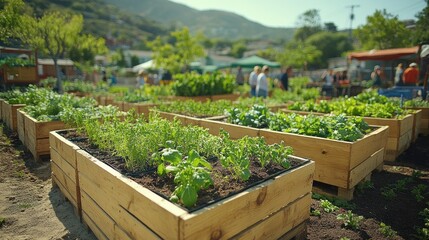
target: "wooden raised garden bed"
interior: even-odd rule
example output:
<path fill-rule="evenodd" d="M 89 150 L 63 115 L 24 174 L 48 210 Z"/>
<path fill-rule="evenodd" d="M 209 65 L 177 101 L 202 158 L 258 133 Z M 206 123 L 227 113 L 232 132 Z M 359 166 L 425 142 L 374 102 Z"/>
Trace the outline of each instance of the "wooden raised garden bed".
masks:
<path fill-rule="evenodd" d="M 203 96 L 195 96 L 191 97 L 181 96 L 175 96 L 170 100 L 175 101 L 183 101 L 190 100 L 202 102 L 205 102 L 209 100 L 213 101 L 222 100 L 229 100 L 233 101 L 237 100 L 240 96 L 240 94 L 223 94 L 219 95 Z"/>
<path fill-rule="evenodd" d="M 25 138 L 23 142 L 25 146 L 32 154 L 36 161 L 39 161 L 41 156 L 50 154 L 49 132 L 54 130 L 65 129 L 65 124 L 61 121 L 53 121 L 45 122 L 39 121 L 33 118 L 21 110 L 21 115 L 23 118 L 23 123 L 25 124 L 19 126 L 22 138 L 22 131 Z"/>
<path fill-rule="evenodd" d="M 2 111 L 2 115 L 3 121 L 7 127 L 9 127 L 12 131 L 16 132 L 17 130 L 17 109 L 21 108 L 25 106 L 25 104 L 10 104 L 6 101 L 4 101 L 3 100 L 1 109 Z"/>
<path fill-rule="evenodd" d="M 414 127 L 413 122 L 414 117 L 410 114 L 409 114 L 400 119 L 379 118 L 367 117 L 362 117 L 369 125 L 384 126 L 389 126 L 388 141 L 386 147 L 385 161 L 395 161 L 397 157 L 407 149 L 410 145 L 412 140 Z M 289 113 L 295 113 L 303 115 L 307 115 L 311 113 L 309 112 L 289 110 L 281 110 Z M 311 112 L 315 115 L 327 115 L 329 114 L 315 113 Z"/>
<path fill-rule="evenodd" d="M 425 107 L 408 108 L 408 107 L 405 109 L 421 110 L 421 120 L 419 133 L 423 135 L 429 135 L 429 108 Z"/>
<path fill-rule="evenodd" d="M 380 118 L 362 117 L 368 124 L 373 125 L 385 126 L 389 126 L 388 141 L 387 140 L 385 161 L 395 161 L 398 156 L 406 150 L 410 146 L 412 138 L 413 128 L 413 116 L 409 114 L 401 119 L 392 119 Z"/>
<path fill-rule="evenodd" d="M 105 106 L 109 105 L 113 105 L 112 104 L 114 100 L 114 97 L 112 96 L 101 96 L 99 99 L 100 103 L 99 101 L 99 104 Z"/>
<path fill-rule="evenodd" d="M 82 219 L 90 228 L 99 239 L 246 239 L 278 239 L 285 235 L 288 239 L 298 234 L 297 230 L 305 230 L 305 224 L 309 217 L 309 208 L 311 204 L 311 191 L 315 162 L 293 157 L 303 161 L 303 165 L 283 173 L 246 190 L 194 211 L 190 212 L 158 195 L 128 178 L 84 151 L 68 143 L 62 144 L 57 143 L 65 140 L 55 133 L 51 133 L 51 144 L 55 144 L 60 147 L 52 147 L 54 150 L 61 147 L 67 149 L 61 157 L 59 162 L 67 162 L 68 171 L 72 173 L 70 165 L 76 162 L 77 174 L 77 187 L 66 191 L 80 191 L 80 202 Z M 69 181 L 73 179 L 64 171 L 56 171 L 66 176 Z M 73 154 L 68 153 L 69 149 L 76 152 L 76 159 Z M 67 160 L 68 156 L 72 156 L 72 160 Z"/>
<path fill-rule="evenodd" d="M 349 200 L 353 198 L 354 187 L 365 178 L 370 175 L 373 170 L 382 166 L 384 157 L 384 150 L 387 142 L 388 126 L 375 127 L 375 130 L 355 142 L 351 142 L 341 141 L 317 137 L 274 131 L 267 129 L 260 129 L 259 135 L 265 138 L 266 142 L 270 144 L 277 143 L 283 141 L 294 149 L 294 155 L 300 156 L 315 161 L 316 165 L 314 180 L 335 187 L 333 195 Z"/>

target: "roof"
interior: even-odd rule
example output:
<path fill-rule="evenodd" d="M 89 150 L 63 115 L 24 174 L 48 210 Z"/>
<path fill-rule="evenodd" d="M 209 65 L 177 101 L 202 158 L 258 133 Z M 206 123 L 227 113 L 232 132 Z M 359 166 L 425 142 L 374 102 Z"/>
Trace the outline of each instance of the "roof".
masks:
<path fill-rule="evenodd" d="M 75 63 L 71 60 L 67 59 L 58 59 L 57 62 L 58 65 L 63 66 L 73 66 L 74 64 Z M 38 62 L 38 64 L 41 65 L 54 65 L 54 63 L 52 59 L 40 59 L 39 57 Z"/>
<path fill-rule="evenodd" d="M 401 57 L 410 55 L 417 54 L 418 50 L 417 46 L 413 47 L 407 48 L 398 48 L 379 50 L 373 50 L 362 52 L 356 52 L 350 53 L 348 57 L 351 59 L 364 60 L 392 60 L 401 58 Z"/>
<path fill-rule="evenodd" d="M 240 66 L 244 68 L 252 68 L 257 65 L 260 66 L 266 65 L 273 68 L 280 67 L 280 64 L 276 62 L 272 62 L 263 58 L 256 56 L 251 56 L 251 57 L 239 59 L 239 60 L 232 63 L 231 66 L 232 67 L 236 67 Z"/>

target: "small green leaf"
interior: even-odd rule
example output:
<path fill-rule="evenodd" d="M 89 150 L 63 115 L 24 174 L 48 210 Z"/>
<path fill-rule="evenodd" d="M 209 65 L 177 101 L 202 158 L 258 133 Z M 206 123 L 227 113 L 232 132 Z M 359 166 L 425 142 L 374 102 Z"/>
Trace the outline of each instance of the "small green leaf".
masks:
<path fill-rule="evenodd" d="M 194 205 L 196 203 L 197 199 L 197 193 L 195 189 L 189 184 L 187 184 L 184 189 L 181 195 L 181 199 L 183 203 L 186 207 L 190 207 Z"/>
<path fill-rule="evenodd" d="M 180 162 L 182 158 L 182 154 L 177 150 L 168 148 L 163 150 L 162 157 L 163 160 L 171 163 L 175 163 L 176 164 Z"/>
<path fill-rule="evenodd" d="M 166 166 L 162 163 L 158 165 L 157 170 L 158 175 L 164 175 L 165 173 L 165 169 L 166 171 L 165 167 Z"/>
<path fill-rule="evenodd" d="M 249 169 L 242 169 L 240 172 L 240 178 L 245 181 L 246 181 L 250 178 L 251 174 Z"/>

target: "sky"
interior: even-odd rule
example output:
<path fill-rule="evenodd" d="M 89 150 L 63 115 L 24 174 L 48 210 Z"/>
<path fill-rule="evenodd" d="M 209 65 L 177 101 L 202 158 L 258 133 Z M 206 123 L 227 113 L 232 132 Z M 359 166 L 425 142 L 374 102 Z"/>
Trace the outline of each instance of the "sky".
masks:
<path fill-rule="evenodd" d="M 236 13 L 250 20 L 272 27 L 297 27 L 297 18 L 309 9 L 318 9 L 322 23 L 333 22 L 337 26 L 338 30 L 349 29 L 351 23 L 353 28 L 366 24 L 366 16 L 373 15 L 376 10 L 385 10 L 392 15 L 397 16 L 399 20 L 416 19 L 415 15 L 423 9 L 426 5 L 425 0 L 292 0 L 266 0 L 262 1 L 248 0 L 171 0 L 174 2 L 180 3 L 199 10 L 217 9 Z M 351 6 L 356 6 L 353 8 L 354 18 L 352 24 L 350 20 Z"/>

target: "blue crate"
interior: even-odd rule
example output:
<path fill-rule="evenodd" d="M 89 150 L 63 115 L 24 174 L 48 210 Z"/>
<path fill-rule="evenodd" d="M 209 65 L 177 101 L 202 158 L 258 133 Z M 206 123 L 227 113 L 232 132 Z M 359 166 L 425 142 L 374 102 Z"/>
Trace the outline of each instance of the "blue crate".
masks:
<path fill-rule="evenodd" d="M 418 87 L 410 86 L 404 87 L 395 87 L 387 89 L 379 89 L 378 92 L 381 95 L 383 95 L 387 97 L 397 97 L 407 99 L 412 99 L 421 96 L 421 94 L 424 90 L 423 87 Z"/>

